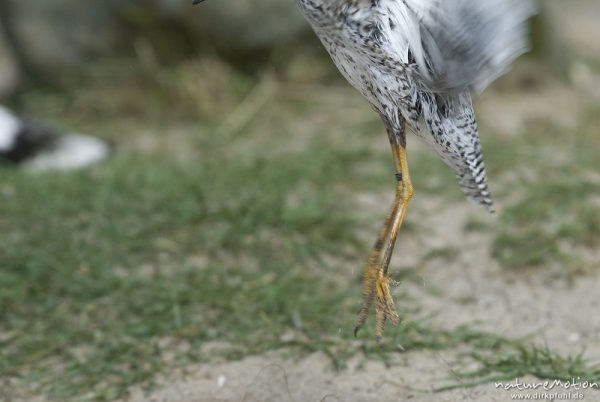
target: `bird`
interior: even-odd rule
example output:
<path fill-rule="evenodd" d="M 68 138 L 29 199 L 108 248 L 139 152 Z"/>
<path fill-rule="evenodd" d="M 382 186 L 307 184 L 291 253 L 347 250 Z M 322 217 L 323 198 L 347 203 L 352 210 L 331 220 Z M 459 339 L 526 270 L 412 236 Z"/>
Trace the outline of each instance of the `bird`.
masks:
<path fill-rule="evenodd" d="M 369 312 L 375 306 L 375 338 L 381 341 L 386 321 L 398 326 L 399 321 L 390 288 L 400 284 L 390 276 L 389 266 L 398 236 L 414 191 L 408 167 L 406 133 L 408 129 L 425 142 L 456 175 L 461 189 L 469 200 L 493 213 L 494 207 L 489 189 L 472 99 L 506 71 L 513 61 L 528 50 L 528 19 L 537 12 L 536 0 L 296 0 L 304 15 L 345 79 L 366 98 L 385 126 L 394 161 L 396 184 L 395 198 L 370 254 L 363 277 L 363 299 L 354 330 L 354 336 L 365 325 Z M 200 4 L 205 0 L 192 0 L 193 4 Z"/>
<path fill-rule="evenodd" d="M 515 59 L 528 50 L 528 21 L 536 12 L 535 0 L 296 0 L 301 10 L 344 78 L 366 98 L 385 126 L 394 162 L 396 182 L 395 199 L 369 257 L 363 277 L 363 298 L 354 330 L 354 336 L 364 326 L 370 312 L 374 307 L 376 340 L 381 341 L 386 321 L 398 326 L 399 321 L 390 288 L 398 285 L 389 272 L 389 265 L 398 235 L 414 191 L 409 172 L 406 145 L 407 128 L 423 140 L 456 175 L 460 186 L 468 199 L 493 213 L 494 207 L 488 186 L 472 99 L 506 71 Z"/>
<path fill-rule="evenodd" d="M 75 133 L 66 133 L 47 124 L 31 118 L 20 116 L 7 108 L 0 105 L 0 166 L 21 166 L 29 171 L 61 171 L 80 169 L 97 163 L 107 158 L 111 152 L 110 144 L 101 139 L 87 135 Z"/>

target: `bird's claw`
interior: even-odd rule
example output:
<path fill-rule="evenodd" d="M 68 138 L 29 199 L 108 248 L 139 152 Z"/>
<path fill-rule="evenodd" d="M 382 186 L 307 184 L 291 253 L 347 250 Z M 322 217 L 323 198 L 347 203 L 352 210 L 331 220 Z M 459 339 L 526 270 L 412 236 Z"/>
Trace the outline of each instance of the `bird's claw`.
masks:
<path fill-rule="evenodd" d="M 390 278 L 389 274 L 383 272 L 380 266 L 370 266 L 365 273 L 364 282 L 364 292 L 363 301 L 354 331 L 354 336 L 356 337 L 360 329 L 364 326 L 369 312 L 374 301 L 375 301 L 375 316 L 376 320 L 375 327 L 375 333 L 378 344 L 381 341 L 386 321 L 390 322 L 394 325 L 398 325 L 399 321 L 399 317 L 396 311 L 390 289 L 390 287 L 397 287 L 400 283 Z"/>

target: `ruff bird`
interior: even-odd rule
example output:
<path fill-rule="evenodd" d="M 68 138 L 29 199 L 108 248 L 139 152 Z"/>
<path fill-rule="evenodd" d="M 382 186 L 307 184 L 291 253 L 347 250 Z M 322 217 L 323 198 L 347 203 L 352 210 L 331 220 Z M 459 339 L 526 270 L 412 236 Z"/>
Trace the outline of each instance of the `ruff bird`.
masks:
<path fill-rule="evenodd" d="M 308 21 L 346 80 L 364 96 L 383 120 L 391 147 L 397 182 L 395 199 L 372 251 L 363 277 L 363 300 L 354 332 L 355 336 L 363 326 L 373 305 L 375 312 L 375 336 L 380 340 L 387 320 L 397 326 L 399 321 L 389 287 L 398 284 L 391 278 L 388 268 L 397 237 L 413 193 L 409 172 L 406 147 L 407 128 L 426 142 L 441 159 L 456 173 L 461 188 L 470 200 L 493 213 L 493 205 L 487 183 L 485 170 L 472 103 L 472 94 L 480 92 L 504 72 L 515 59 L 528 49 L 527 19 L 535 12 L 534 0 L 296 0 Z"/>

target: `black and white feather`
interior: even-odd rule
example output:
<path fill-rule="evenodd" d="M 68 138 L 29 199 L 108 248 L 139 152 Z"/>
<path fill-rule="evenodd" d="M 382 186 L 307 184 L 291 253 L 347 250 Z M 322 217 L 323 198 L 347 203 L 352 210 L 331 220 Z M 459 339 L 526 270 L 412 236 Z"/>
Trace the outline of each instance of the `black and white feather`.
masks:
<path fill-rule="evenodd" d="M 48 126 L 33 120 L 20 117 L 12 113 L 7 109 L 0 106 L 0 161 L 7 165 L 20 165 L 31 171 L 68 170 L 82 168 L 98 162 L 108 157 L 110 153 L 110 147 L 105 141 L 86 135 L 71 133 L 62 133 Z"/>
<path fill-rule="evenodd" d="M 418 70 L 428 88 L 434 91 L 453 91 L 467 89 L 480 92 L 501 75 L 505 73 L 512 61 L 528 49 L 526 20 L 535 12 L 534 2 L 524 0 L 433 0 L 429 1 L 415 0 L 405 0 L 405 4 L 419 19 L 419 37 L 415 40 L 418 57 Z"/>
<path fill-rule="evenodd" d="M 493 207 L 489 191 L 472 103 L 471 93 L 481 91 L 495 79 L 506 71 L 512 61 L 527 49 L 527 20 L 535 11 L 533 0 L 297 0 L 305 15 L 344 77 L 365 96 L 390 130 L 404 136 L 404 123 L 408 124 L 415 134 L 425 140 L 447 165 L 457 174 L 461 187 L 469 199 L 492 211 Z"/>

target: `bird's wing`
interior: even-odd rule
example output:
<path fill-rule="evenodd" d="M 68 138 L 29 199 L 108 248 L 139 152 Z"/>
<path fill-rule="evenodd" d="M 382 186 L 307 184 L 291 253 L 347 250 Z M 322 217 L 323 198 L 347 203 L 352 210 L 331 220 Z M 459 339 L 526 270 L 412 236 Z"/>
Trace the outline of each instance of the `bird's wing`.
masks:
<path fill-rule="evenodd" d="M 527 50 L 527 19 L 536 12 L 534 0 L 388 0 L 388 2 L 404 8 L 418 20 L 418 25 L 407 26 L 409 42 L 417 68 L 415 73 L 420 77 L 419 81 L 428 89 L 436 92 L 461 91 L 468 88 L 477 92 L 481 91 L 506 71 L 511 62 Z"/>

